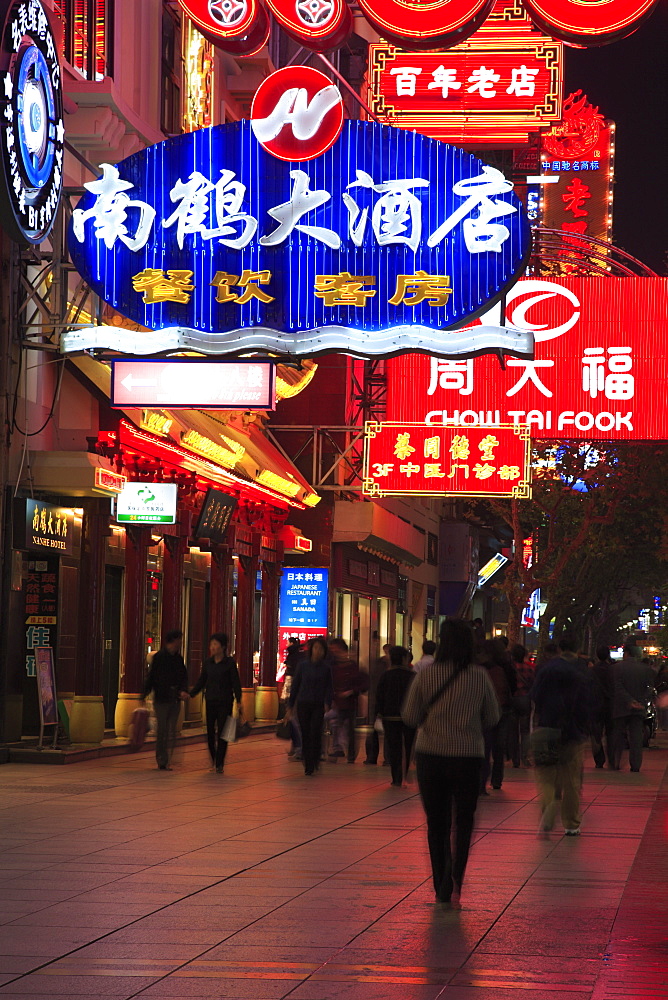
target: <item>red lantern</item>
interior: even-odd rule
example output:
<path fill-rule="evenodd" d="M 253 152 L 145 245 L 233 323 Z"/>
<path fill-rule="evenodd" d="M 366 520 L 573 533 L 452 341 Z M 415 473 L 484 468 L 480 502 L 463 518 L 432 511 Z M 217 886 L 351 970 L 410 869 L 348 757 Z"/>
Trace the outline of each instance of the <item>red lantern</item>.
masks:
<path fill-rule="evenodd" d="M 633 33 L 656 6 L 657 0 L 606 0 L 584 3 L 580 0 L 522 0 L 525 8 L 536 25 L 551 35 L 573 46 L 580 47 L 600 46 L 623 38 Z"/>
<path fill-rule="evenodd" d="M 269 37 L 270 25 L 268 13 L 260 0 L 177 0 L 180 5 L 200 33 L 214 45 L 234 55 L 245 56 L 253 55 L 265 45 Z"/>
<path fill-rule="evenodd" d="M 481 26 L 494 6 L 494 0 L 408 0 L 358 0 L 360 8 L 368 20 L 384 39 L 400 47 L 417 50 L 447 47 L 467 38 Z"/>
<path fill-rule="evenodd" d="M 312 50 L 323 52 L 341 45 L 353 31 L 353 17 L 345 0 L 267 0 L 267 4 L 277 21 L 286 33 L 301 45 Z"/>

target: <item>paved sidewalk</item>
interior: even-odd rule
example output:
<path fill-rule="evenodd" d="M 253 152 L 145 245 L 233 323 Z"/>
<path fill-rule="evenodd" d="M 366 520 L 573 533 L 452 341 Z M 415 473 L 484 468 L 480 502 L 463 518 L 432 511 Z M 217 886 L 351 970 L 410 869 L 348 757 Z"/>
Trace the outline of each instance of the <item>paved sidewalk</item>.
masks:
<path fill-rule="evenodd" d="M 150 753 L 77 763 L 65 769 L 11 764 L 0 767 L 0 998 L 99 1000 L 206 998 L 213 1000 L 498 1000 L 516 995 L 524 1000 L 657 1000 L 668 997 L 667 897 L 668 751 L 657 747 L 647 752 L 641 774 L 586 769 L 584 836 L 536 839 L 538 815 L 531 772 L 509 769 L 503 789 L 481 802 L 461 911 L 442 912 L 432 904 L 422 811 L 416 789 L 391 789 L 388 768 L 326 764 L 322 774 L 306 780 L 299 764 L 287 762 L 284 745 L 271 736 L 253 736 L 230 749 L 224 776 L 208 772 L 204 746 L 181 748 L 174 772 L 157 772 Z"/>

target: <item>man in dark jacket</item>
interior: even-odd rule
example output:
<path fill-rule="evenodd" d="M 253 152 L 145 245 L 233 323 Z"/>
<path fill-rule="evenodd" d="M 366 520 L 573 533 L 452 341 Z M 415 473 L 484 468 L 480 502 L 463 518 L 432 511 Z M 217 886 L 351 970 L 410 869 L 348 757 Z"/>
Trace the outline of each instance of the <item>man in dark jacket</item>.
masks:
<path fill-rule="evenodd" d="M 369 687 L 368 675 L 359 669 L 357 664 L 349 655 L 347 643 L 342 639 L 337 638 L 330 641 L 329 648 L 332 659 L 332 672 L 334 692 L 333 704 L 337 714 L 335 722 L 335 740 L 331 755 L 333 757 L 341 757 L 345 755 L 341 742 L 342 733 L 347 727 L 348 733 L 348 763 L 355 763 L 357 753 L 355 731 L 357 716 L 357 702 L 359 694 L 366 692 Z"/>
<path fill-rule="evenodd" d="M 153 658 L 144 687 L 143 700 L 153 691 L 153 705 L 157 723 L 156 758 L 159 770 L 171 770 L 170 761 L 176 737 L 176 728 L 179 712 L 179 700 L 188 700 L 188 682 L 186 666 L 180 651 L 183 633 L 177 629 L 167 633 L 163 645 Z"/>
<path fill-rule="evenodd" d="M 613 740 L 614 744 L 613 765 L 615 770 L 620 770 L 625 734 L 628 738 L 630 771 L 639 772 L 642 763 L 643 749 L 643 724 L 648 702 L 654 682 L 654 674 L 650 666 L 641 661 L 639 648 L 632 643 L 627 643 L 624 647 L 624 655 L 622 660 L 614 666 L 613 672 L 614 680 L 613 707 L 614 731 Z"/>
<path fill-rule="evenodd" d="M 390 763 L 393 787 L 401 787 L 410 766 L 411 753 L 416 730 L 405 725 L 402 720 L 401 710 L 408 691 L 417 674 L 410 668 L 410 653 L 405 647 L 397 646 L 390 649 L 390 668 L 382 675 L 377 688 L 375 709 L 377 715 L 382 718 L 386 749 L 386 754 Z"/>
<path fill-rule="evenodd" d="M 190 692 L 191 697 L 196 696 L 200 691 L 205 690 L 206 700 L 206 717 L 208 746 L 212 763 L 218 773 L 222 773 L 227 749 L 227 742 L 223 737 L 226 721 L 233 713 L 233 701 L 236 700 L 240 717 L 242 713 L 241 705 L 242 691 L 237 666 L 233 657 L 228 654 L 228 636 L 224 633 L 214 633 L 209 640 L 209 657 L 205 660 L 200 677 Z"/>
<path fill-rule="evenodd" d="M 561 813 L 565 834 L 571 836 L 579 836 L 581 823 L 580 804 L 583 746 L 588 734 L 590 713 L 588 677 L 571 641 L 565 638 L 559 643 L 560 655 L 547 662 L 538 674 L 531 693 L 535 708 L 535 728 L 532 738 L 533 752 L 537 754 L 539 740 L 544 740 L 548 753 L 553 755 L 551 762 L 537 763 L 536 774 L 539 787 L 542 813 L 539 833 L 547 835 L 553 827 L 557 786 L 562 792 Z"/>
<path fill-rule="evenodd" d="M 591 670 L 592 680 L 591 692 L 592 696 L 590 726 L 592 753 L 597 769 L 603 768 L 606 761 L 606 748 L 609 767 L 614 768 L 614 761 L 612 708 L 614 684 L 613 664 L 608 646 L 600 646 L 596 652 L 597 658 Z"/>

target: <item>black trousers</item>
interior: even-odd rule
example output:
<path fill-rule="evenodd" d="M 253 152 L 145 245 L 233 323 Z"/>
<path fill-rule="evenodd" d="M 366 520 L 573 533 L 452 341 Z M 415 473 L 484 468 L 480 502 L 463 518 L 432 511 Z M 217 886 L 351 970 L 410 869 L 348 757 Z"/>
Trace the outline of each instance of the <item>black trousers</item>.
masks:
<path fill-rule="evenodd" d="M 463 882 L 468 858 L 478 797 L 482 759 L 465 757 L 458 758 L 416 753 L 417 779 L 427 820 L 428 840 L 432 870 L 434 890 L 438 899 L 449 902 L 453 889 L 453 881 L 460 889 Z M 453 838 L 453 804 L 455 809 L 454 834 Z M 454 858 L 451 843 L 454 839 Z"/>
<path fill-rule="evenodd" d="M 510 712 L 506 710 L 502 710 L 501 718 L 495 727 L 485 731 L 485 760 L 483 766 L 480 791 L 484 790 L 491 773 L 491 783 L 493 787 L 501 787 L 504 775 L 504 768 Z"/>
<path fill-rule="evenodd" d="M 155 751 L 158 767 L 169 767 L 175 743 L 177 722 L 179 716 L 180 702 L 179 701 L 154 703 L 154 710 L 157 726 Z"/>
<path fill-rule="evenodd" d="M 608 716 L 597 716 L 590 720 L 590 731 L 592 755 L 596 766 L 602 768 L 606 762 L 606 747 L 609 767 L 614 767 L 614 746 L 613 723 L 612 719 Z M 604 734 L 605 736 L 605 747 L 604 744 Z"/>
<path fill-rule="evenodd" d="M 232 712 L 232 701 L 206 701 L 206 719 L 208 748 L 212 762 L 217 767 L 223 767 L 228 744 L 222 737 L 222 730 L 227 718 Z"/>
<path fill-rule="evenodd" d="M 393 785 L 401 785 L 410 765 L 411 753 L 415 735 L 415 730 L 407 726 L 400 720 L 383 720 L 386 754 L 391 766 L 392 781 Z"/>
<path fill-rule="evenodd" d="M 312 702 L 302 701 L 297 703 L 297 713 L 302 735 L 302 756 L 305 773 L 313 773 L 319 766 L 322 742 L 322 734 L 324 715 L 324 705 L 320 702 Z"/>

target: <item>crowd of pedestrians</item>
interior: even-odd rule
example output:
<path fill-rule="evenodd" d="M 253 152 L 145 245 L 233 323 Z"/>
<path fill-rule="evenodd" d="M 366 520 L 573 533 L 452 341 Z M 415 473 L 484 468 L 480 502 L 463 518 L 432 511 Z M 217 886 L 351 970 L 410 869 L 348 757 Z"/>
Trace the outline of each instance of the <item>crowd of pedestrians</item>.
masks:
<path fill-rule="evenodd" d="M 620 770 L 627 746 L 630 770 L 637 773 L 642 766 L 645 717 L 656 691 L 661 728 L 668 728 L 668 668 L 656 675 L 635 644 L 625 644 L 622 659 L 614 662 L 607 647 L 598 648 L 595 662 L 579 654 L 568 635 L 547 646 L 533 662 L 522 645 L 510 645 L 506 637 L 485 638 L 479 621 L 445 620 L 438 644 L 425 640 L 420 658 L 413 664 L 408 648 L 387 645 L 369 673 L 360 669 L 343 639 L 312 638 L 304 649 L 295 637 L 288 642 L 282 697 L 291 740 L 290 758 L 303 762 L 305 776 L 315 776 L 323 761 L 344 758 L 353 765 L 358 755 L 356 731 L 361 697 L 366 694 L 369 723 L 364 764 L 375 766 L 379 761 L 382 734 L 383 763 L 389 767 L 392 787 L 405 788 L 413 759 L 426 819 L 435 898 L 444 905 L 457 905 L 463 884 L 478 797 L 502 789 L 505 767 L 535 767 L 541 813 L 538 836 L 549 837 L 559 811 L 566 836 L 581 834 L 581 796 L 584 752 L 589 740 L 595 767 Z M 227 727 L 233 714 L 241 715 L 241 687 L 237 668 L 224 633 L 212 634 L 199 681 L 188 691 L 186 666 L 180 654 L 181 632 L 170 632 L 152 662 L 143 695 L 152 693 L 157 724 L 156 756 L 159 769 L 169 769 L 180 702 L 205 691 L 207 736 L 212 768 L 222 774 L 228 742 Z"/>

